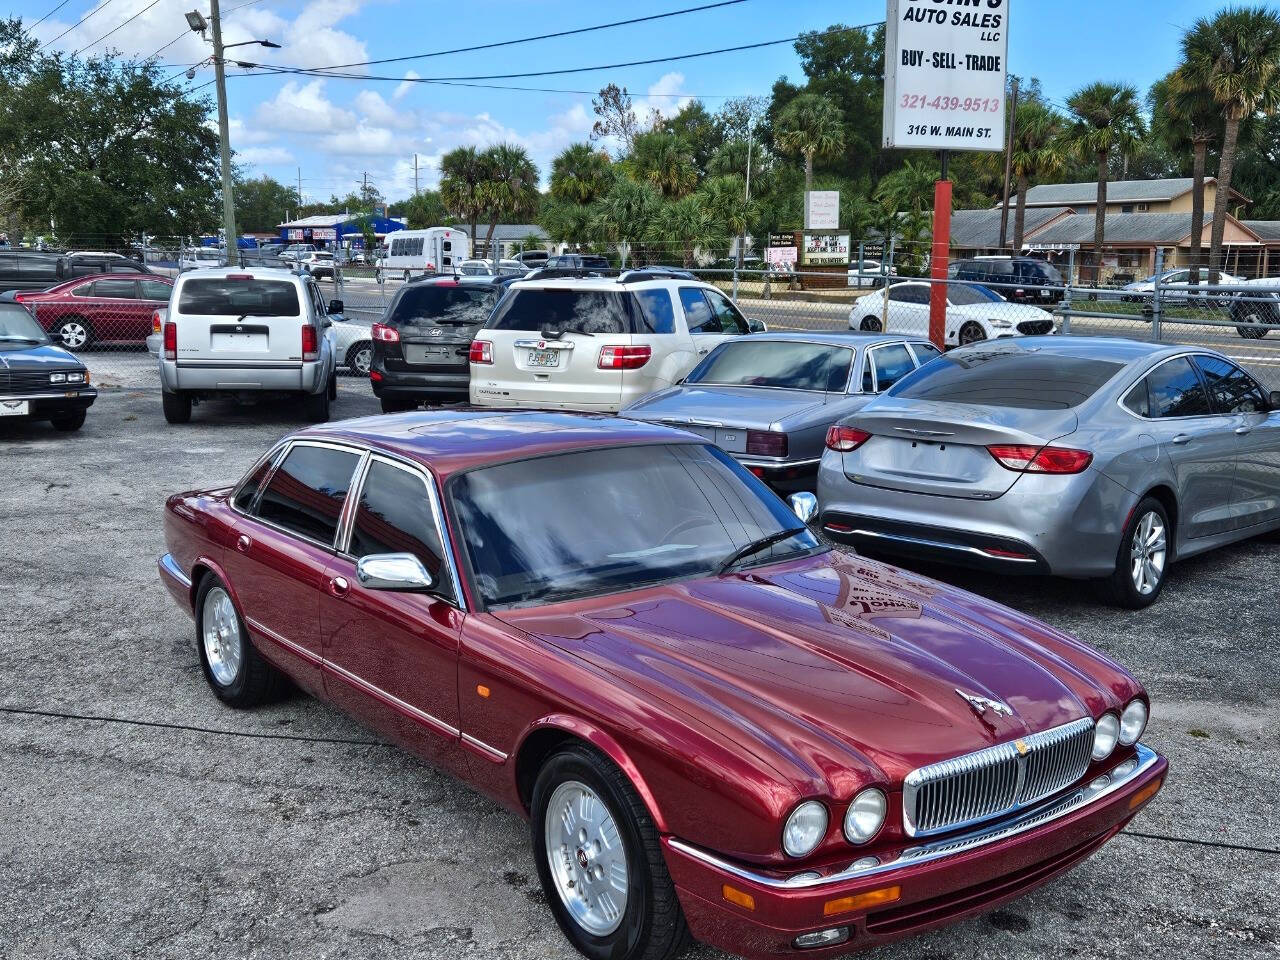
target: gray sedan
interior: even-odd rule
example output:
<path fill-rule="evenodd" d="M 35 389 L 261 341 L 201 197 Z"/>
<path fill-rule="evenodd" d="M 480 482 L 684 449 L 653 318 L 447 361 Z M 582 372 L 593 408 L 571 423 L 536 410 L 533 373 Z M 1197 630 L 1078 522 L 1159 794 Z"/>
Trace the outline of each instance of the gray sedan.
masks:
<path fill-rule="evenodd" d="M 1033 572 L 1101 580 L 1106 596 L 1124 607 L 1143 608 L 1159 596 L 1170 562 L 1280 527 L 1280 392 L 1268 393 L 1234 362 L 1210 350 L 1100 338 L 1037 337 L 961 348 L 912 375 L 834 428 L 819 468 L 820 524 L 830 537 L 885 552 L 918 556 L 1002 572 Z"/>
<path fill-rule="evenodd" d="M 622 412 L 621 416 L 682 427 L 712 440 L 779 491 L 812 490 L 827 430 L 836 421 L 852 413 L 919 366 L 941 354 L 926 338 L 900 335 L 807 332 L 758 334 L 721 343 L 680 384 L 645 396 Z"/>

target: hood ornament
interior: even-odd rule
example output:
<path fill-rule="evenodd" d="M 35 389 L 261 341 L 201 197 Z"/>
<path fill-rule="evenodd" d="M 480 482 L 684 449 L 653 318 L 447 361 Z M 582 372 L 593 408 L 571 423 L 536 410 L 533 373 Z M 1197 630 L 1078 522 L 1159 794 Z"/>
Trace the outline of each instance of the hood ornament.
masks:
<path fill-rule="evenodd" d="M 955 692 L 967 702 L 980 718 L 989 710 L 996 715 L 1013 716 L 1014 712 L 1010 706 L 1000 701 L 969 693 L 956 688 Z"/>

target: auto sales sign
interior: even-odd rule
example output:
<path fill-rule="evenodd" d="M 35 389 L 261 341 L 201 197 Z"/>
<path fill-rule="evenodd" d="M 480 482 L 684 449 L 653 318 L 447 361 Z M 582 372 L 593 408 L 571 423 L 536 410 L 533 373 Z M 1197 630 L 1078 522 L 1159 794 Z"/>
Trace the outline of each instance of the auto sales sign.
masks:
<path fill-rule="evenodd" d="M 1007 70 L 1008 18 L 1010 0 L 887 0 L 884 113 L 884 146 L 892 148 L 1002 151 L 1005 123 L 1005 83 Z"/>

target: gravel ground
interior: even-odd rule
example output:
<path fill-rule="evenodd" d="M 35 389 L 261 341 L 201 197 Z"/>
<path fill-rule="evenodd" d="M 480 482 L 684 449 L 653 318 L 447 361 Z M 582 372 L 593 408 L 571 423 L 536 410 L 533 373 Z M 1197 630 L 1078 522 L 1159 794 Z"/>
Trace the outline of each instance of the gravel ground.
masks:
<path fill-rule="evenodd" d="M 166 494 L 232 481 L 278 436 L 301 425 L 300 410 L 201 405 L 189 427 L 166 427 L 154 391 L 105 393 L 79 435 L 58 434 L 44 425 L 0 424 L 0 503 L 5 548 L 0 562 L 0 879 L 0 956 L 9 960 L 63 957 L 549 958 L 574 956 L 552 921 L 536 882 L 525 825 L 484 798 L 389 746 L 327 706 L 301 696 L 256 712 L 231 712 L 208 692 L 199 670 L 191 622 L 160 587 L 153 562 L 162 549 L 160 510 Z M 1132 667 L 1150 688 L 1155 707 L 1147 741 L 1172 760 L 1168 787 L 1131 829 L 1069 875 L 1001 910 L 880 952 L 891 958 L 1094 957 L 1260 957 L 1280 954 L 1280 854 L 1275 803 L 1280 787 L 1280 648 L 1274 585 L 1280 581 L 1280 538 L 1232 547 L 1176 567 L 1162 601 L 1151 611 L 1125 614 L 1097 605 L 1084 585 L 1038 579 L 1001 581 L 930 570 L 1074 632 Z M 346 417 L 376 412 L 374 398 L 353 385 L 344 386 L 334 414 Z"/>

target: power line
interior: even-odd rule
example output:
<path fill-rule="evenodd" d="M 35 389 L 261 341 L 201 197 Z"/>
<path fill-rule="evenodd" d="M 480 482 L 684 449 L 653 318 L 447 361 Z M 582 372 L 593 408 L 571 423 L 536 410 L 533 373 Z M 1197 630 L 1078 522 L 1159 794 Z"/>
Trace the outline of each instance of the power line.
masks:
<path fill-rule="evenodd" d="M 128 24 L 135 20 L 156 5 L 161 0 L 152 0 L 152 2 L 138 11 L 102 36 L 74 52 L 72 56 L 78 56 L 85 51 L 106 39 Z"/>
<path fill-rule="evenodd" d="M 69 27 L 56 37 L 40 46 L 39 50 L 42 50 L 51 44 L 56 42 L 97 14 L 107 7 L 113 0 L 104 0 L 100 6 L 96 7 L 74 24 Z"/>
<path fill-rule="evenodd" d="M 26 29 L 31 30 L 47 19 L 67 4 L 70 0 L 61 0 L 55 7 L 50 10 L 38 20 L 32 24 Z"/>

